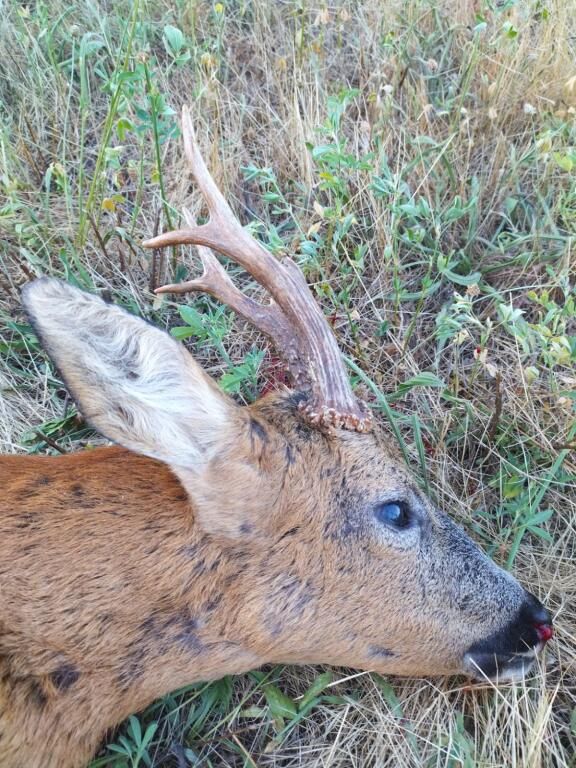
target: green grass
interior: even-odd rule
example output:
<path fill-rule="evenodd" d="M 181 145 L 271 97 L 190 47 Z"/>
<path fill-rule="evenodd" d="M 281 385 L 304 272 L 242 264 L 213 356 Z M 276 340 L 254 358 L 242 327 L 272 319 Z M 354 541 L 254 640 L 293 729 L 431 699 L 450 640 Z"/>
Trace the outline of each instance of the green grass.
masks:
<path fill-rule="evenodd" d="M 275 254 L 294 254 L 337 332 L 354 383 L 392 434 L 428 492 L 554 610 L 558 634 L 539 672 L 519 686 L 469 688 L 460 680 L 400 680 L 337 670 L 278 668 L 180 691 L 135 716 L 112 736 L 93 766 L 483 766 L 573 766 L 576 741 L 575 397 L 576 325 L 576 72 L 574 7 L 564 2 L 360 2 L 312 6 L 304 2 L 78 2 L 71 6 L 55 0 L 27 4 L 6 0 L 0 32 L 0 439 L 3 452 L 55 453 L 84 447 L 101 439 L 85 428 L 21 312 L 18 288 L 39 274 L 57 275 L 89 290 L 108 290 L 117 302 L 175 333 L 233 396 L 246 403 L 275 382 L 275 359 L 257 335 L 207 296 L 190 297 L 179 302 L 153 297 L 153 287 L 191 275 L 197 266 L 193 253 L 148 254 L 140 243 L 154 233 L 178 225 L 184 204 L 204 214 L 183 162 L 177 117 L 182 102 L 190 102 L 207 162 L 239 216 Z M 263 292 L 231 264 L 230 274 L 257 299 Z"/>

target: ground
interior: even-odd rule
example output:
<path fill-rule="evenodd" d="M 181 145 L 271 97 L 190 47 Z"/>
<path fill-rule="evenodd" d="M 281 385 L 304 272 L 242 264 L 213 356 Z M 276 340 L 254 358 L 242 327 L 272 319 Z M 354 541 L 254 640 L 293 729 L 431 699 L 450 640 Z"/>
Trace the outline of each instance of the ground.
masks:
<path fill-rule="evenodd" d="M 93 766 L 465 766 L 573 766 L 576 737 L 575 400 L 576 318 L 576 96 L 574 1 L 371 0 L 310 5 L 306 0 L 207 2 L 45 0 L 30 3 L 5 0 L 0 31 L 0 447 L 3 452 L 58 453 L 102 441 L 85 427 L 21 312 L 18 288 L 34 277 L 48 273 L 101 292 L 180 337 L 221 385 L 245 403 L 278 383 L 276 360 L 257 334 L 207 297 L 154 298 L 152 288 L 196 272 L 198 260 L 191 251 L 149 254 L 141 241 L 180 222 L 183 205 L 203 214 L 183 159 L 177 116 L 182 103 L 190 103 L 199 141 L 209 165 L 238 215 L 275 254 L 294 254 L 334 327 L 356 386 L 395 440 L 426 491 L 553 611 L 557 633 L 537 671 L 521 685 L 471 685 L 461 679 L 400 680 L 346 670 L 279 668 L 176 692 L 118 729 Z M 253 296 L 264 293 L 229 263 L 229 273 Z"/>

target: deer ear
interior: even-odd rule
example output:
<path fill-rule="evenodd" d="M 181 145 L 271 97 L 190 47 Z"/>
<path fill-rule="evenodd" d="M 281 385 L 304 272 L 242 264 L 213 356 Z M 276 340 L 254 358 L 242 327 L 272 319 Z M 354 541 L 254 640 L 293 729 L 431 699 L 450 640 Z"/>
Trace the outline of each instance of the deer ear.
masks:
<path fill-rule="evenodd" d="M 237 432 L 244 418 L 241 409 L 222 393 L 183 347 L 166 333 L 98 297 L 81 291 L 62 281 L 43 278 L 27 285 L 23 291 L 23 303 L 44 346 L 58 368 L 87 421 L 105 436 L 130 450 L 161 460 L 174 468 L 181 467 L 192 473 L 201 472 L 229 436 Z"/>

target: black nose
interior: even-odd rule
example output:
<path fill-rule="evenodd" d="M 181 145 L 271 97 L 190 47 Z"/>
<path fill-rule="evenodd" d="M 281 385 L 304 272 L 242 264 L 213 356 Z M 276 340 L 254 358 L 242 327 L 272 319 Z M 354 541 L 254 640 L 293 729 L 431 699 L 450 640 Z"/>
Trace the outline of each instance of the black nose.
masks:
<path fill-rule="evenodd" d="M 495 653 L 523 653 L 550 639 L 553 633 L 552 626 L 552 617 L 550 613 L 535 596 L 530 593 L 526 592 L 524 601 L 516 615 L 503 629 L 490 639 Z"/>
<path fill-rule="evenodd" d="M 528 618 L 537 624 L 552 624 L 552 616 L 549 610 L 533 595 L 527 592 L 526 595 L 526 599 L 523 608 L 528 615 Z"/>
<path fill-rule="evenodd" d="M 533 651 L 552 637 L 553 633 L 551 614 L 534 595 L 526 592 L 524 601 L 515 616 L 501 629 L 476 643 L 468 649 L 467 654 L 481 671 L 490 676 L 507 667 L 516 663 L 514 659 L 520 660 L 523 656 L 517 656 Z"/>
<path fill-rule="evenodd" d="M 535 596 L 527 592 L 525 601 L 520 611 L 520 618 L 527 627 L 531 627 L 535 632 L 539 642 L 547 642 L 553 636 L 552 615 Z"/>

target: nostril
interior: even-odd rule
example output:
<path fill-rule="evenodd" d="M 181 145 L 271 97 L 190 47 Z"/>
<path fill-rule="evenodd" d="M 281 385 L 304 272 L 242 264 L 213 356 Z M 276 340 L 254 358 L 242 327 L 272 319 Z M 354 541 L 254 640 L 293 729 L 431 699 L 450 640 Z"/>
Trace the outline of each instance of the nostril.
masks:
<path fill-rule="evenodd" d="M 548 642 L 552 638 L 554 633 L 552 625 L 548 623 L 535 623 L 534 627 L 537 633 L 539 641 L 543 643 Z"/>

